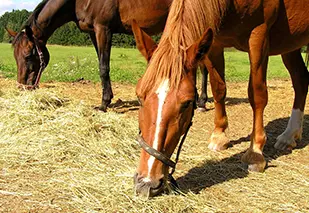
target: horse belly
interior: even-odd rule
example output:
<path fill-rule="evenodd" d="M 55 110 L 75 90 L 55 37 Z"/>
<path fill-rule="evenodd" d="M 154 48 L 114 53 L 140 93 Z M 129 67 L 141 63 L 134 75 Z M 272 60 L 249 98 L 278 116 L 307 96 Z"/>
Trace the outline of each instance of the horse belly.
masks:
<path fill-rule="evenodd" d="M 80 29 L 84 31 L 93 31 L 94 26 L 97 25 L 102 25 L 109 26 L 115 19 L 117 12 L 117 5 L 115 1 L 103 1 L 97 0 L 99 1 L 87 0 L 76 0 L 76 13 L 77 23 Z"/>
<path fill-rule="evenodd" d="M 120 17 L 122 24 L 127 32 L 131 32 L 131 24 L 133 19 L 135 19 L 139 26 L 147 33 L 152 35 L 163 31 L 167 17 L 169 9 L 170 4 L 172 0 L 132 0 L 134 1 L 128 0 L 120 1 L 119 8 Z"/>

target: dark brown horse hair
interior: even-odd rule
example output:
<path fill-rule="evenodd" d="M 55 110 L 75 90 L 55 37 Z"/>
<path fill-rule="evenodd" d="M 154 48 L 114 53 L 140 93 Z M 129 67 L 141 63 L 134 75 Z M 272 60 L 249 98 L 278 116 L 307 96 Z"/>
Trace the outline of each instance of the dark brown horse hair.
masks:
<path fill-rule="evenodd" d="M 36 21 L 38 16 L 42 10 L 48 2 L 50 0 L 43 0 L 43 1 L 39 3 L 27 20 L 22 26 L 20 31 L 21 31 L 14 39 L 12 42 L 12 46 L 14 47 L 22 38 L 24 33 L 22 31 L 27 27 L 33 26 L 33 24 L 36 28 L 40 29 Z"/>

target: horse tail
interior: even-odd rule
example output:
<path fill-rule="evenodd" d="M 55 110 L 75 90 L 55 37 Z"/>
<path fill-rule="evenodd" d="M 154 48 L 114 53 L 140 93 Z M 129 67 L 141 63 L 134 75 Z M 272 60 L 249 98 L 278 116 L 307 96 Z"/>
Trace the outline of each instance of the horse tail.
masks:
<path fill-rule="evenodd" d="M 308 69 L 309 61 L 309 44 L 307 44 L 307 49 L 306 51 L 305 62 Z"/>

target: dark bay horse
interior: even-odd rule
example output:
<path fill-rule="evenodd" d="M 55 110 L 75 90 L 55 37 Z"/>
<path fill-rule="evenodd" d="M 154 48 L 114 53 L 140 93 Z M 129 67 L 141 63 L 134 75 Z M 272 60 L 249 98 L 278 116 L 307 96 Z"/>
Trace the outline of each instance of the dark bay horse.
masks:
<path fill-rule="evenodd" d="M 18 83 L 28 85 L 34 85 L 40 68 L 40 59 L 38 53 L 41 49 L 46 66 L 49 60 L 49 54 L 46 46 L 46 42 L 56 29 L 68 22 L 74 21 L 81 30 L 89 33 L 96 50 L 99 61 L 100 76 L 102 83 L 103 90 L 101 110 L 106 111 L 107 106 L 109 105 L 113 96 L 110 79 L 110 56 L 112 36 L 115 33 L 131 33 L 131 23 L 134 18 L 138 23 L 148 34 L 153 35 L 162 32 L 165 24 L 170 5 L 173 0 L 112 0 L 108 1 L 92 0 L 44 0 L 37 6 L 25 25 L 23 31 L 17 34 L 9 29 L 9 33 L 16 38 L 13 40 L 14 54 L 18 68 Z M 39 50 L 34 46 L 39 45 Z"/>
<path fill-rule="evenodd" d="M 102 103 L 99 109 L 105 111 L 110 103 L 113 96 L 110 79 L 110 58 L 112 35 L 115 33 L 122 33 L 131 34 L 131 23 L 133 19 L 150 35 L 158 34 L 163 31 L 170 5 L 173 0 L 122 0 L 118 1 L 114 0 L 109 1 L 91 0 L 43 0 L 35 9 L 23 28 L 22 32 L 18 33 L 8 30 L 11 36 L 15 38 L 13 42 L 14 50 L 14 54 L 18 68 L 18 83 L 29 86 L 25 87 L 32 89 L 38 85 L 40 76 L 40 63 L 44 62 L 44 67 L 47 66 L 49 59 L 49 54 L 46 46 L 46 42 L 56 29 L 68 22 L 74 21 L 81 30 L 89 33 L 94 46 L 96 50 L 99 61 L 100 76 L 102 84 Z M 203 109 L 207 100 L 206 86 L 207 82 L 207 70 L 202 69 L 203 81 L 202 92 L 198 104 Z M 41 50 L 43 57 L 38 57 Z"/>
<path fill-rule="evenodd" d="M 135 192 L 143 196 L 154 196 L 163 191 L 168 175 L 169 167 L 175 167 L 175 163 L 170 158 L 180 140 L 180 137 L 188 132 L 193 115 L 194 103 L 196 95 L 196 66 L 202 61 L 206 64 L 209 74 L 215 105 L 215 127 L 210 138 L 209 148 L 215 150 L 226 149 L 229 141 L 225 133 L 228 123 L 225 105 L 226 88 L 224 70 L 224 47 L 233 47 L 247 52 L 250 60 L 250 78 L 248 88 L 249 101 L 253 110 L 253 127 L 251 137 L 251 145 L 241 159 L 248 165 L 248 170 L 262 172 L 267 164 L 263 155 L 263 148 L 266 142 L 266 135 L 263 122 L 263 115 L 268 99 L 266 76 L 269 55 L 281 54 L 283 62 L 290 73 L 295 93 L 294 103 L 291 116 L 286 129 L 277 139 L 275 149 L 289 149 L 296 146 L 295 139 L 301 139 L 303 116 L 309 81 L 309 75 L 299 49 L 309 43 L 309 0 L 207 0 L 174 0 L 172 4 L 163 34 L 157 48 L 154 52 L 144 75 L 137 84 L 136 93 L 142 104 L 139 111 L 139 119 L 140 135 L 137 139 L 143 148 L 141 152 L 140 163 L 135 176 Z M 149 43 L 150 36 L 138 36 L 139 50 L 149 48 L 142 44 Z"/>

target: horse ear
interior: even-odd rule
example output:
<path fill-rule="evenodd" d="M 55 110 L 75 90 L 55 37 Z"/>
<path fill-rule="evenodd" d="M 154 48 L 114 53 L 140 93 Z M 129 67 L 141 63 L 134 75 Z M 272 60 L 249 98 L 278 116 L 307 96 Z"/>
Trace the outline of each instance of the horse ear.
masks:
<path fill-rule="evenodd" d="M 146 59 L 149 62 L 153 54 L 153 53 L 157 47 L 157 45 L 148 34 L 147 34 L 140 28 L 135 20 L 133 20 L 132 25 L 132 29 L 135 39 L 137 48 Z"/>
<path fill-rule="evenodd" d="M 213 32 L 211 28 L 208 28 L 203 34 L 199 40 L 195 43 L 190 46 L 187 50 L 187 63 L 186 61 L 187 66 L 191 67 L 196 65 L 199 61 L 203 60 L 210 48 L 213 40 Z"/>
<path fill-rule="evenodd" d="M 14 38 L 15 37 L 16 37 L 18 33 L 12 30 L 5 27 L 5 29 L 9 34 L 10 36 Z"/>
<path fill-rule="evenodd" d="M 30 26 L 26 26 L 25 29 L 26 34 L 29 39 L 31 40 L 33 37 L 33 32 Z"/>

